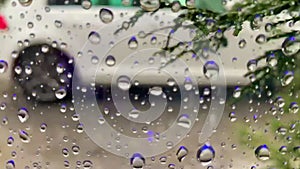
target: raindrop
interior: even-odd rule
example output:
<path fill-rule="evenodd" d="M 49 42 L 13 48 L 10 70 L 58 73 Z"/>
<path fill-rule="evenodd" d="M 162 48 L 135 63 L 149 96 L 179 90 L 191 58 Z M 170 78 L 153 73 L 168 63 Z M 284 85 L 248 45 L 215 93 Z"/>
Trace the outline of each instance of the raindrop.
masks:
<path fill-rule="evenodd" d="M 41 132 L 45 132 L 47 129 L 47 124 L 46 123 L 42 123 L 40 126 L 40 130 Z"/>
<path fill-rule="evenodd" d="M 27 132 L 26 132 L 23 130 L 19 130 L 19 136 L 22 142 L 25 143 L 29 143 L 31 139 L 30 138 L 30 137 Z"/>
<path fill-rule="evenodd" d="M 184 86 L 185 90 L 188 91 L 192 90 L 193 86 L 193 84 L 191 78 L 187 77 L 186 79 L 185 77 Z"/>
<path fill-rule="evenodd" d="M 93 44 L 99 44 L 101 42 L 101 38 L 99 34 L 100 33 L 98 33 L 94 31 L 90 32 L 90 33 L 88 37 L 89 41 Z"/>
<path fill-rule="evenodd" d="M 157 37 L 153 36 L 151 39 L 151 41 L 150 41 L 152 45 L 156 44 L 157 42 Z"/>
<path fill-rule="evenodd" d="M 140 111 L 139 111 L 135 109 L 134 109 L 130 112 L 129 113 L 129 117 L 134 118 L 132 119 L 137 119 L 139 117 Z"/>
<path fill-rule="evenodd" d="M 120 76 L 117 80 L 117 84 L 120 89 L 125 91 L 130 89 L 131 86 L 130 79 L 128 76 Z"/>
<path fill-rule="evenodd" d="M 182 127 L 185 128 L 190 128 L 192 124 L 191 119 L 187 116 L 189 115 L 184 115 L 186 114 L 182 115 L 178 118 L 177 123 L 177 125 Z"/>
<path fill-rule="evenodd" d="M 149 92 L 150 94 L 156 96 L 160 96 L 163 92 L 162 88 L 158 86 L 155 86 L 151 88 L 150 87 Z"/>
<path fill-rule="evenodd" d="M 14 70 L 16 74 L 20 75 L 22 72 L 22 68 L 20 66 L 16 66 Z"/>
<path fill-rule="evenodd" d="M 72 148 L 72 151 L 74 155 L 78 155 L 80 151 L 80 147 L 76 145 L 75 144 Z"/>
<path fill-rule="evenodd" d="M 207 76 L 205 77 L 209 79 L 213 79 L 217 77 L 218 77 L 219 71 L 219 66 L 213 61 L 207 61 L 204 66 L 203 69 L 204 75 Z"/>
<path fill-rule="evenodd" d="M 288 152 L 288 148 L 286 146 L 282 146 L 279 148 L 279 152 L 283 155 L 287 153 Z"/>
<path fill-rule="evenodd" d="M 181 5 L 179 1 L 173 1 L 171 7 L 172 12 L 176 12 L 180 11 L 181 7 Z"/>
<path fill-rule="evenodd" d="M 215 151 L 212 146 L 211 146 L 207 144 L 204 145 L 199 149 L 197 153 L 197 157 L 198 161 L 200 161 L 203 166 L 205 166 L 211 163 L 215 156 Z"/>
<path fill-rule="evenodd" d="M 160 0 L 140 0 L 140 4 L 142 9 L 146 11 L 150 12 L 157 11 L 155 10 L 159 9 L 160 5 Z"/>
<path fill-rule="evenodd" d="M 268 55 L 266 60 L 268 64 L 272 67 L 276 66 L 278 62 L 277 59 L 273 53 Z"/>
<path fill-rule="evenodd" d="M 299 52 L 300 48 L 300 40 L 297 38 L 293 36 L 286 38 L 282 44 L 282 51 L 286 56 L 290 56 L 294 55 Z"/>
<path fill-rule="evenodd" d="M 296 102 L 292 102 L 289 106 L 289 111 L 290 113 L 294 113 L 294 114 L 298 112 L 299 111 L 299 107 L 297 103 Z"/>
<path fill-rule="evenodd" d="M 236 113 L 234 112 L 230 112 L 229 114 L 229 118 L 231 122 L 235 122 L 237 119 Z"/>
<path fill-rule="evenodd" d="M 130 163 L 133 168 L 134 169 L 142 169 L 145 164 L 145 159 L 141 154 L 137 153 L 133 155 L 130 160 Z"/>
<path fill-rule="evenodd" d="M 182 146 L 181 146 L 177 152 L 176 154 L 177 158 L 179 161 L 179 162 L 183 162 L 182 161 L 188 154 L 188 149 L 186 147 Z"/>
<path fill-rule="evenodd" d="M 241 96 L 242 90 L 240 87 L 236 86 L 233 93 L 233 97 L 235 98 L 239 98 Z"/>
<path fill-rule="evenodd" d="M 99 13 L 100 20 L 104 23 L 107 23 L 105 24 L 112 22 L 112 21 L 114 17 L 114 16 L 111 10 L 104 8 L 102 8 Z"/>
<path fill-rule="evenodd" d="M 257 147 L 255 151 L 255 153 L 256 157 L 260 160 L 265 161 L 270 159 L 270 152 L 268 147 L 266 146 L 268 145 L 262 145 L 258 147 Z"/>
<path fill-rule="evenodd" d="M 84 160 L 82 164 L 83 164 L 83 168 L 86 169 L 92 169 L 93 167 L 93 163 L 89 160 Z"/>
<path fill-rule="evenodd" d="M 92 6 L 92 2 L 89 0 L 83 0 L 81 3 L 82 8 L 87 10 L 91 8 Z"/>
<path fill-rule="evenodd" d="M 131 49 L 136 49 L 138 46 L 138 42 L 136 38 L 136 37 L 133 36 L 133 38 L 132 36 L 128 43 L 128 47 Z"/>
<path fill-rule="evenodd" d="M 240 47 L 241 49 L 245 47 L 247 43 L 245 39 L 241 39 L 243 40 L 240 40 L 238 44 L 239 45 L 239 49 Z"/>
<path fill-rule="evenodd" d="M 247 67 L 249 71 L 254 71 L 256 69 L 257 65 L 257 60 L 253 59 L 251 60 L 249 60 L 247 64 Z"/>
<path fill-rule="evenodd" d="M 62 26 L 62 22 L 58 20 L 54 20 L 56 21 L 54 23 L 57 28 L 61 28 Z"/>
<path fill-rule="evenodd" d="M 31 5 L 32 1 L 33 0 L 19 0 L 19 3 L 23 6 L 27 6 Z"/>
<path fill-rule="evenodd" d="M 7 71 L 8 65 L 6 61 L 2 60 L 0 60 L 0 74 L 5 73 Z"/>
<path fill-rule="evenodd" d="M 116 64 L 116 60 L 114 56 L 110 55 L 108 57 L 107 55 L 105 62 L 107 66 L 114 66 Z"/>
<path fill-rule="evenodd" d="M 55 95 L 57 99 L 62 99 L 66 97 L 67 93 L 66 89 L 62 88 L 60 89 L 56 91 L 55 90 Z"/>
<path fill-rule="evenodd" d="M 294 73 L 291 71 L 286 71 L 284 75 L 282 76 L 281 81 L 281 85 L 283 86 L 287 86 L 288 85 L 293 81 L 294 77 Z"/>
<path fill-rule="evenodd" d="M 265 35 L 264 34 L 260 34 L 256 37 L 255 41 L 259 44 L 262 44 L 266 42 L 267 39 Z"/>
<path fill-rule="evenodd" d="M 99 59 L 98 56 L 92 56 L 91 59 L 91 63 L 95 65 L 99 63 Z"/>
<path fill-rule="evenodd" d="M 12 160 L 10 160 L 6 162 L 6 169 L 15 169 L 15 162 Z"/>
<path fill-rule="evenodd" d="M 277 97 L 275 100 L 275 106 L 278 106 L 276 107 L 282 108 L 285 104 L 285 100 L 281 97 Z"/>
<path fill-rule="evenodd" d="M 12 146 L 14 142 L 14 138 L 13 137 L 9 137 L 7 140 L 7 144 L 10 148 Z"/>
<path fill-rule="evenodd" d="M 21 123 L 25 123 L 29 118 L 29 113 L 27 109 L 25 108 L 20 108 L 18 111 L 18 115 L 17 113 L 18 117 L 18 118 Z"/>

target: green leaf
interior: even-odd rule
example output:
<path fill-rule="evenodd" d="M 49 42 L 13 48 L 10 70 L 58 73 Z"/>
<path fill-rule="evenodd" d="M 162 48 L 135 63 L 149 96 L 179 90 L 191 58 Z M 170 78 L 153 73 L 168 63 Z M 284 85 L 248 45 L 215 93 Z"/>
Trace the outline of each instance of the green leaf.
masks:
<path fill-rule="evenodd" d="M 196 2 L 196 6 L 197 8 L 210 10 L 214 12 L 223 13 L 226 11 L 222 3 L 222 0 L 195 0 Z"/>

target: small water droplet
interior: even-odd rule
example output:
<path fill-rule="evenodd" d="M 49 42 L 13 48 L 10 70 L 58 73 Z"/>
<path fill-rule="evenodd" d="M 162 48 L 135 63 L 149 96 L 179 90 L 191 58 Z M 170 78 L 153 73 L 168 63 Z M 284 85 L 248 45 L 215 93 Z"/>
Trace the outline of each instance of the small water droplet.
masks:
<path fill-rule="evenodd" d="M 23 6 L 27 6 L 31 5 L 32 1 L 33 0 L 19 0 L 19 3 Z"/>
<path fill-rule="evenodd" d="M 299 109 L 299 107 L 297 103 L 296 102 L 292 102 L 289 106 L 289 112 L 291 113 L 295 113 L 293 114 L 298 113 Z"/>
<path fill-rule="evenodd" d="M 98 56 L 92 56 L 91 59 L 91 63 L 95 65 L 99 63 L 99 59 Z"/>
<path fill-rule="evenodd" d="M 93 163 L 89 160 L 84 160 L 82 164 L 83 164 L 83 168 L 86 169 L 92 169 L 93 167 Z"/>
<path fill-rule="evenodd" d="M 104 8 L 102 8 L 99 13 L 100 20 L 104 23 L 107 23 L 105 24 L 112 22 L 112 21 L 114 17 L 114 16 L 111 10 Z"/>
<path fill-rule="evenodd" d="M 173 1 L 171 7 L 172 12 L 176 12 L 180 11 L 181 7 L 181 5 L 179 1 Z"/>
<path fill-rule="evenodd" d="M 163 92 L 162 88 L 158 86 L 155 86 L 151 88 L 150 87 L 149 92 L 150 94 L 156 96 L 160 96 Z"/>
<path fill-rule="evenodd" d="M 243 40 L 240 40 L 238 44 L 239 45 L 239 49 L 240 47 L 241 49 L 245 47 L 247 43 L 245 39 L 241 39 Z"/>
<path fill-rule="evenodd" d="M 62 22 L 58 20 L 54 20 L 56 21 L 54 23 L 57 28 L 61 28 L 62 26 Z"/>
<path fill-rule="evenodd" d="M 240 87 L 236 86 L 233 93 L 233 97 L 235 98 L 239 98 L 240 97 L 242 93 L 242 89 Z"/>
<path fill-rule="evenodd" d="M 264 34 L 260 34 L 256 37 L 255 41 L 259 44 L 262 44 L 266 42 L 267 39 L 265 35 Z"/>
<path fill-rule="evenodd" d="M 262 145 L 258 147 L 257 147 L 255 151 L 255 153 L 256 157 L 260 160 L 265 161 L 270 159 L 270 152 L 268 147 L 266 146 L 268 145 Z"/>
<path fill-rule="evenodd" d="M 100 34 L 94 31 L 93 31 L 91 32 L 90 33 L 88 37 L 89 41 L 93 44 L 99 44 L 101 41 L 101 36 L 99 35 Z"/>
<path fill-rule="evenodd" d="M 65 88 L 62 88 L 58 89 L 56 92 L 55 90 L 55 95 L 57 99 L 62 99 L 66 97 L 67 96 L 67 92 Z"/>
<path fill-rule="evenodd" d="M 6 169 L 15 169 L 15 164 L 14 160 L 10 160 L 6 162 Z"/>
<path fill-rule="evenodd" d="M 282 44 L 282 51 L 286 56 L 290 56 L 294 55 L 299 52 L 300 48 L 300 39 L 293 36 L 286 38 Z"/>

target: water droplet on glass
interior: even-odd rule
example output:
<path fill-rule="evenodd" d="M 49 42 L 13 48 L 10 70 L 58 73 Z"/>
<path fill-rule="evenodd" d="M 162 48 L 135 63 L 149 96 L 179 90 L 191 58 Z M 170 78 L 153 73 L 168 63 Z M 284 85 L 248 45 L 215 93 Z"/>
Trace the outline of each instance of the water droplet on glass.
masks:
<path fill-rule="evenodd" d="M 235 98 L 239 98 L 241 96 L 242 90 L 240 87 L 236 86 L 233 93 L 233 97 Z"/>
<path fill-rule="evenodd" d="M 0 74 L 5 73 L 7 71 L 8 65 L 6 61 L 2 60 L 0 60 Z"/>
<path fill-rule="evenodd" d="M 195 8 L 196 7 L 196 3 L 194 2 L 197 0 L 186 0 L 186 6 L 189 8 Z"/>
<path fill-rule="evenodd" d="M 294 77 L 294 73 L 291 71 L 286 71 L 282 77 L 281 80 L 281 85 L 283 86 L 287 86 L 288 85 L 293 81 Z"/>
<path fill-rule="evenodd" d="M 258 147 L 257 147 L 255 151 L 255 154 L 258 159 L 263 161 L 271 159 L 270 158 L 270 152 L 268 147 L 266 146 L 268 145 L 262 145 Z"/>
<path fill-rule="evenodd" d="M 54 20 L 56 21 L 54 23 L 57 28 L 61 28 L 62 26 L 62 22 L 58 20 Z"/>
<path fill-rule="evenodd" d="M 104 23 L 108 23 L 112 22 L 112 21 L 114 17 L 114 16 L 111 10 L 104 8 L 102 8 L 99 13 L 100 20 Z"/>
<path fill-rule="evenodd" d="M 229 118 L 231 122 L 235 122 L 237 119 L 236 113 L 234 112 L 230 112 L 229 114 Z"/>
<path fill-rule="evenodd" d="M 264 34 L 260 34 L 256 37 L 255 41 L 259 44 L 262 44 L 266 42 L 267 39 L 265 35 Z"/>
<path fill-rule="evenodd" d="M 40 126 L 40 131 L 42 132 L 46 132 L 47 128 L 47 124 L 46 123 L 42 123 Z"/>
<path fill-rule="evenodd" d="M 32 2 L 32 0 L 19 0 L 19 3 L 23 6 L 29 6 Z"/>
<path fill-rule="evenodd" d="M 181 7 L 181 5 L 179 1 L 173 1 L 171 7 L 172 12 L 176 12 L 180 11 Z"/>
<path fill-rule="evenodd" d="M 91 8 L 92 6 L 92 2 L 89 0 L 83 0 L 81 3 L 82 8 L 87 10 Z"/>
<path fill-rule="evenodd" d="M 207 144 L 204 145 L 199 149 L 197 153 L 197 157 L 198 161 L 200 161 L 203 166 L 207 165 L 211 163 L 215 156 L 215 151 L 212 146 L 211 146 Z"/>
<path fill-rule="evenodd" d="M 280 96 L 276 98 L 275 101 L 275 106 L 280 107 L 278 108 L 282 108 L 285 104 L 285 100 L 281 97 Z"/>
<path fill-rule="evenodd" d="M 131 86 L 130 78 L 126 76 L 121 76 L 117 79 L 117 83 L 118 87 L 122 90 L 129 90 Z"/>
<path fill-rule="evenodd" d="M 17 113 L 18 117 L 18 118 L 21 123 L 25 123 L 29 118 L 29 113 L 27 109 L 25 108 L 20 108 L 18 111 L 18 115 Z"/>
<path fill-rule="evenodd" d="M 177 158 L 179 161 L 179 162 L 183 162 L 182 161 L 188 154 L 188 149 L 186 147 L 182 146 L 181 146 L 177 152 L 176 154 Z"/>
<path fill-rule="evenodd" d="M 140 0 L 140 4 L 142 9 L 149 12 L 152 12 L 158 9 L 159 9 L 160 5 L 160 0 Z"/>
<path fill-rule="evenodd" d="M 138 46 L 138 42 L 136 38 L 135 37 L 131 37 L 131 38 L 128 43 L 128 47 L 131 49 L 136 49 Z"/>
<path fill-rule="evenodd" d="M 297 103 L 296 102 L 292 102 L 289 106 L 289 112 L 291 113 L 295 113 L 293 114 L 298 113 L 299 109 L 299 107 Z"/>
<path fill-rule="evenodd" d="M 10 148 L 12 146 L 14 142 L 14 138 L 13 137 L 9 137 L 7 140 L 7 144 Z"/>
<path fill-rule="evenodd" d="M 239 49 L 240 47 L 241 49 L 245 47 L 247 43 L 245 39 L 241 39 L 243 40 L 240 40 L 238 44 L 239 45 Z"/>
<path fill-rule="evenodd" d="M 89 160 L 84 160 L 82 164 L 83 164 L 83 168 L 86 169 L 92 169 L 93 167 L 93 163 Z"/>
<path fill-rule="evenodd" d="M 178 118 L 177 123 L 177 125 L 182 127 L 185 128 L 190 128 L 192 124 L 191 119 L 187 116 L 189 115 L 184 115 L 186 114 L 182 115 Z"/>
<path fill-rule="evenodd" d="M 139 117 L 140 113 L 141 112 L 135 109 L 134 109 L 130 112 L 129 113 L 129 117 L 134 118 L 132 119 L 137 119 Z"/>
<path fill-rule="evenodd" d="M 62 88 L 60 90 L 59 88 L 56 92 L 55 90 L 55 95 L 57 99 L 62 99 L 66 97 L 67 93 L 66 89 Z"/>
<path fill-rule="evenodd" d="M 277 59 L 274 54 L 270 54 L 268 55 L 266 60 L 268 64 L 272 67 L 276 66 L 278 62 Z"/>
<path fill-rule="evenodd" d="M 14 160 L 10 160 L 6 162 L 6 169 L 15 169 L 15 164 Z"/>
<path fill-rule="evenodd" d="M 162 88 L 158 86 L 155 86 L 151 88 L 150 87 L 149 92 L 150 94 L 156 96 L 160 96 L 163 92 Z"/>
<path fill-rule="evenodd" d="M 142 169 L 144 167 L 145 163 L 145 159 L 141 154 L 137 153 L 133 155 L 130 160 L 130 163 L 133 168 L 134 169 Z"/>
<path fill-rule="evenodd" d="M 286 146 L 282 146 L 279 148 L 279 152 L 283 155 L 287 153 L 288 152 L 288 148 Z"/>
<path fill-rule="evenodd" d="M 99 59 L 98 56 L 92 56 L 91 59 L 91 63 L 94 64 L 94 65 L 99 63 Z"/>
<path fill-rule="evenodd" d="M 219 74 L 219 66 L 213 61 L 207 61 L 203 67 L 203 72 L 206 77 L 206 78 L 211 79 L 217 78 Z"/>
<path fill-rule="evenodd" d="M 282 51 L 286 56 L 290 56 L 294 55 L 299 52 L 300 48 L 300 42 L 299 38 L 297 38 L 293 36 L 286 38 L 282 44 Z"/>
<path fill-rule="evenodd" d="M 111 55 L 109 55 L 108 57 L 107 55 L 105 62 L 107 66 L 114 66 L 116 62 L 116 61 L 115 57 Z"/>
<path fill-rule="evenodd" d="M 90 32 L 90 33 L 88 37 L 89 41 L 93 44 L 99 44 L 101 42 L 101 38 L 99 34 L 100 33 L 98 33 L 94 31 Z"/>
<path fill-rule="evenodd" d="M 19 136 L 22 142 L 25 143 L 29 143 L 31 140 L 29 135 L 26 131 L 22 130 L 19 130 Z"/>

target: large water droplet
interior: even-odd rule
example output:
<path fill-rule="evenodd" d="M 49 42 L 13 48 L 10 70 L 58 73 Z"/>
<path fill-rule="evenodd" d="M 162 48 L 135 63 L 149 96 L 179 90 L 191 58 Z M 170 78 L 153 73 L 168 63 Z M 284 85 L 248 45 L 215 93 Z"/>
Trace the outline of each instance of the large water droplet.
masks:
<path fill-rule="evenodd" d="M 55 95 L 57 99 L 62 99 L 66 97 L 67 93 L 67 92 L 65 88 L 62 88 L 58 89 L 56 92 L 55 90 Z"/>
<path fill-rule="evenodd" d="M 29 135 L 26 131 L 22 130 L 19 130 L 19 136 L 22 142 L 25 143 L 29 143 L 31 140 Z"/>
<path fill-rule="evenodd" d="M 100 34 L 94 31 L 93 31 L 91 32 L 90 33 L 88 37 L 89 41 L 93 44 L 99 44 L 101 41 L 101 36 L 99 35 Z"/>
<path fill-rule="evenodd" d="M 8 65 L 6 61 L 2 60 L 0 60 L 0 74 L 5 73 L 7 71 Z"/>
<path fill-rule="evenodd" d="M 87 10 L 91 8 L 92 6 L 92 2 L 89 0 L 83 0 L 81 3 L 82 8 Z"/>
<path fill-rule="evenodd" d="M 186 147 L 182 146 L 181 146 L 177 152 L 176 154 L 177 158 L 181 163 L 182 161 L 188 154 L 188 149 Z"/>
<path fill-rule="evenodd" d="M 268 147 L 266 146 L 268 145 L 262 145 L 258 147 L 257 147 L 255 151 L 255 154 L 258 159 L 263 161 L 271 159 L 270 158 L 270 152 Z"/>
<path fill-rule="evenodd" d="M 151 12 L 156 10 L 159 9 L 160 5 L 160 0 L 140 0 L 140 4 L 142 9 L 146 11 Z"/>
<path fill-rule="evenodd" d="M 15 164 L 14 160 L 10 160 L 6 162 L 6 169 L 15 169 Z"/>
<path fill-rule="evenodd" d="M 108 57 L 107 55 L 105 62 L 107 66 L 114 66 L 116 62 L 116 61 L 115 57 L 111 55 L 109 55 Z"/>
<path fill-rule="evenodd" d="M 130 163 L 133 168 L 134 169 L 142 169 L 145 164 L 145 159 L 141 154 L 137 153 L 133 155 L 130 160 Z"/>
<path fill-rule="evenodd" d="M 104 8 L 102 8 L 99 13 L 100 20 L 104 23 L 108 23 L 112 22 L 112 21 L 114 17 L 114 16 L 111 10 Z"/>
<path fill-rule="evenodd" d="M 122 90 L 129 90 L 131 86 L 130 78 L 127 76 L 121 76 L 117 79 L 117 83 L 118 87 Z"/>
<path fill-rule="evenodd" d="M 217 78 L 219 74 L 219 66 L 213 61 L 207 61 L 204 66 L 203 69 L 204 75 L 207 77 L 205 78 L 212 79 Z"/>
<path fill-rule="evenodd" d="M 200 161 L 202 165 L 205 165 L 203 166 L 210 164 L 214 158 L 215 156 L 215 151 L 212 146 L 211 146 L 207 144 L 204 145 L 199 149 L 197 153 L 197 157 L 198 161 Z"/>
<path fill-rule="evenodd" d="M 128 43 L 128 47 L 131 49 L 136 49 L 138 46 L 138 42 L 136 38 L 137 37 L 131 37 L 131 38 Z"/>
<path fill-rule="evenodd" d="M 177 125 L 182 127 L 185 128 L 190 128 L 192 124 L 191 119 L 190 120 L 189 116 L 184 114 L 185 115 L 182 115 L 178 118 L 177 123 Z"/>
<path fill-rule="evenodd" d="M 291 56 L 299 52 L 300 48 L 300 39 L 297 38 L 293 36 L 286 38 L 282 44 L 282 52 L 287 56 Z"/>
<path fill-rule="evenodd" d="M 29 113 L 27 109 L 25 108 L 20 108 L 18 111 L 18 115 L 17 113 L 18 117 L 18 118 L 21 123 L 25 123 L 29 118 Z"/>
<path fill-rule="evenodd" d="M 293 81 L 294 77 L 294 73 L 291 71 L 286 71 L 282 77 L 281 80 L 281 85 L 283 86 L 287 86 L 288 85 Z"/>

